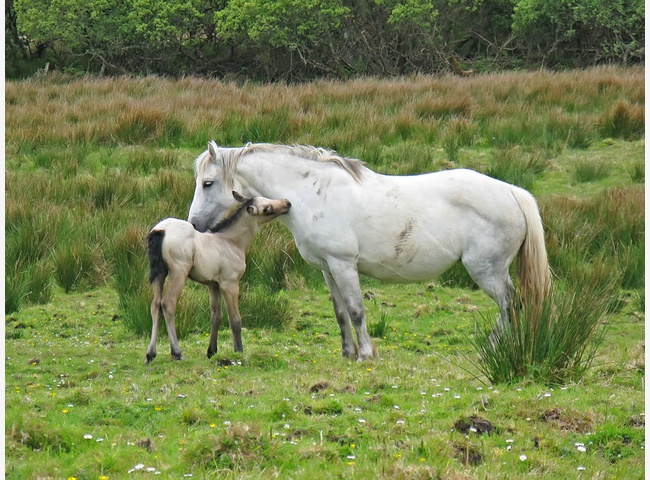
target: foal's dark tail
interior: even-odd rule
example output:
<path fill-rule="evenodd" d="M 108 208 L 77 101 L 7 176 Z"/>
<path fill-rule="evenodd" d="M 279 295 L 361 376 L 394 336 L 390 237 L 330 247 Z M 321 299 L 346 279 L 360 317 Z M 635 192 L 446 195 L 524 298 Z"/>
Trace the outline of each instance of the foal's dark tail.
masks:
<path fill-rule="evenodd" d="M 162 247 L 165 231 L 163 230 L 152 230 L 147 236 L 147 250 L 150 267 L 149 280 L 151 284 L 158 279 L 164 281 L 168 273 L 168 268 L 164 261 L 162 253 Z"/>

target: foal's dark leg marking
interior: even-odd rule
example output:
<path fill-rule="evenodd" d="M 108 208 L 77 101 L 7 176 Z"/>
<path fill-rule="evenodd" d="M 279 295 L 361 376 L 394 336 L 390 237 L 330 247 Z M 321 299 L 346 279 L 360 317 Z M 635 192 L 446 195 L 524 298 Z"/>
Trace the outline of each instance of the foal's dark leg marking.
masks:
<path fill-rule="evenodd" d="M 175 360 L 183 360 L 183 359 L 182 355 L 180 351 L 175 353 L 172 349 L 171 354 L 172 358 Z"/>
<path fill-rule="evenodd" d="M 222 319 L 221 293 L 219 283 L 215 284 L 209 284 L 208 287 L 210 299 L 210 313 L 211 329 L 209 345 L 207 352 L 207 358 L 209 359 L 217 353 L 218 349 L 218 333 Z"/>

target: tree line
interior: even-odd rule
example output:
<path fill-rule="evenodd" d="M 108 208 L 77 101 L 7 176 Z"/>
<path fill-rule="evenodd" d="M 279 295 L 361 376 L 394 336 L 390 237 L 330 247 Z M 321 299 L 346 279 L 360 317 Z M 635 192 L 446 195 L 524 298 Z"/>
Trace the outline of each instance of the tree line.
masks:
<path fill-rule="evenodd" d="M 576 68 L 604 63 L 635 64 L 644 63 L 644 0 L 83 0 L 6 0 L 5 5 L 5 65 L 7 78 L 18 78 L 52 70 L 67 72 L 113 75 L 126 74 L 154 74 L 170 76 L 196 75 L 223 78 L 248 78 L 269 81 L 301 81 L 316 78 L 344 78 L 360 75 L 390 76 L 451 71 L 461 75 L 512 68 Z"/>

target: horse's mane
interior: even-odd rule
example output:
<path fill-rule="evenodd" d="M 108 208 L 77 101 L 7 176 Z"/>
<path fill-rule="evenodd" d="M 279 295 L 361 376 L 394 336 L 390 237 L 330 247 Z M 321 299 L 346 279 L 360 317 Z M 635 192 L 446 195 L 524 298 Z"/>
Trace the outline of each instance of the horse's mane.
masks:
<path fill-rule="evenodd" d="M 307 145 L 288 145 L 261 143 L 254 144 L 249 143 L 243 147 L 235 148 L 218 148 L 218 152 L 224 164 L 224 182 L 228 188 L 232 188 L 234 181 L 234 176 L 237 164 L 240 158 L 248 154 L 259 153 L 276 153 L 293 156 L 314 161 L 334 163 L 343 169 L 355 179 L 358 183 L 362 180 L 363 168 L 366 164 L 361 160 L 339 156 L 335 151 Z M 195 164 L 195 173 L 200 174 L 210 155 L 208 150 L 197 158 Z"/>

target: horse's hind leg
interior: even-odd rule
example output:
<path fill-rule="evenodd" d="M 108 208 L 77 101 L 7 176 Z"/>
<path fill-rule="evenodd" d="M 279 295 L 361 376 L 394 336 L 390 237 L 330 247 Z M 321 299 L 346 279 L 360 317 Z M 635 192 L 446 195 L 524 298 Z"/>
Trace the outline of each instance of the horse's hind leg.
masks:
<path fill-rule="evenodd" d="M 368 360 L 377 358 L 377 350 L 367 331 L 366 318 L 359 281 L 359 275 L 355 264 L 351 262 L 333 258 L 328 259 L 329 273 L 336 287 L 330 290 L 334 299 L 337 295 L 341 297 L 335 301 L 335 309 L 341 302 L 345 307 L 350 320 L 356 331 L 358 343 L 358 360 Z M 344 344 L 344 356 L 346 345 L 346 336 L 351 336 L 347 325 L 341 325 L 341 317 L 337 314 Z"/>
<path fill-rule="evenodd" d="M 488 264 L 481 262 L 473 262 L 469 259 L 463 257 L 462 262 L 472 278 L 485 293 L 493 299 L 499 308 L 500 313 L 497 322 L 497 328 L 502 330 L 508 325 L 510 318 L 510 311 L 511 303 L 514 297 L 514 286 L 509 274 L 508 265 Z"/>
<path fill-rule="evenodd" d="M 175 314 L 177 302 L 184 286 L 187 275 L 185 272 L 175 271 L 171 271 L 169 283 L 162 301 L 162 308 L 165 319 L 169 339 L 171 347 L 171 354 L 174 359 L 178 360 L 182 360 L 182 356 L 176 333 L 175 324 Z"/>
<path fill-rule="evenodd" d="M 209 346 L 207 352 L 207 357 L 210 358 L 217 352 L 218 348 L 217 344 L 218 340 L 218 332 L 222 319 L 221 294 L 219 284 L 216 283 L 208 285 L 210 300 L 210 310 L 211 330 Z"/>
<path fill-rule="evenodd" d="M 152 333 L 150 343 L 147 350 L 146 357 L 146 364 L 149 364 L 156 356 L 156 345 L 159 327 L 159 323 L 162 312 L 162 301 L 164 278 L 159 277 L 152 282 L 153 294 L 153 299 L 151 305 L 152 327 Z"/>

